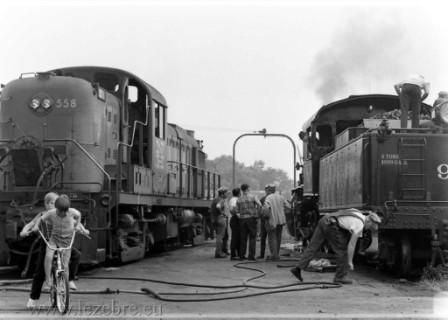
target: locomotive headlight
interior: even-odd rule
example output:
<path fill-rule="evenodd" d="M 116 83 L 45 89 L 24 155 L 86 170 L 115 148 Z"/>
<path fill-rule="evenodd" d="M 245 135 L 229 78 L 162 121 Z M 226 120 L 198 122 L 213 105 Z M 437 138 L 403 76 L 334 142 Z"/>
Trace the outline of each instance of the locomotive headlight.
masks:
<path fill-rule="evenodd" d="M 439 113 L 440 119 L 444 122 L 448 124 L 448 103 L 444 103 L 440 108 Z"/>
<path fill-rule="evenodd" d="M 44 98 L 46 99 L 43 99 L 42 103 L 42 107 L 46 109 L 50 108 L 52 102 L 51 101 L 49 98 Z"/>
<path fill-rule="evenodd" d="M 40 106 L 40 100 L 36 98 L 32 99 L 30 103 L 30 107 L 35 110 Z"/>

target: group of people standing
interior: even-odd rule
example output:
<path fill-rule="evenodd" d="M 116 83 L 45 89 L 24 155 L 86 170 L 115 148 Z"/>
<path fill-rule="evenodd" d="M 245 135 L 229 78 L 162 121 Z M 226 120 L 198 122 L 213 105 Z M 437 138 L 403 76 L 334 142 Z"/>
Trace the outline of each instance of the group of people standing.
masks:
<path fill-rule="evenodd" d="M 284 197 L 276 193 L 276 184 L 269 184 L 265 186 L 266 195 L 259 200 L 255 195 L 250 192 L 250 186 L 247 184 L 242 184 L 240 188 L 236 188 L 232 190 L 232 197 L 227 202 L 227 197 L 228 189 L 224 187 L 218 188 L 218 196 L 212 201 L 211 208 L 211 221 L 216 232 L 216 239 L 215 258 L 226 258 L 229 254 L 231 260 L 250 260 L 254 261 L 264 258 L 266 242 L 267 237 L 269 246 L 272 255 L 265 258 L 268 260 L 278 260 L 283 228 L 286 223 L 285 210 L 290 210 L 290 204 Z M 256 257 L 257 226 L 260 222 L 261 247 L 259 256 Z M 230 253 L 227 251 L 228 232 L 228 225 L 230 225 L 231 232 Z M 230 215 L 230 223 L 227 222 Z"/>

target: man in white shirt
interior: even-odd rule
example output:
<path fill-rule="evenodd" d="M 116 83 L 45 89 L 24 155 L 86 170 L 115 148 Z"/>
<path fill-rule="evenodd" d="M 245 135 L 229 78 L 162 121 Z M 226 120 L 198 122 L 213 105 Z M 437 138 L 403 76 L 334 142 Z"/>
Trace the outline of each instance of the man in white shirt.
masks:
<path fill-rule="evenodd" d="M 426 99 L 429 94 L 429 88 L 430 84 L 425 80 L 423 76 L 419 75 L 411 75 L 402 81 L 394 85 L 395 90 L 400 98 L 401 110 L 401 128 L 407 128 L 408 118 L 408 112 L 412 110 L 412 128 L 419 128 L 419 118 L 421 106 L 421 102 Z M 423 95 L 420 93 L 423 89 Z"/>
<path fill-rule="evenodd" d="M 289 270 L 298 279 L 302 282 L 301 270 L 307 267 L 310 262 L 325 240 L 327 240 L 336 254 L 336 262 L 337 266 L 334 281 L 335 283 L 346 284 L 352 284 L 351 280 L 346 278 L 348 269 L 353 270 L 353 258 L 357 241 L 360 236 L 361 238 L 363 229 L 376 230 L 381 220 L 376 213 L 371 213 L 365 217 L 360 210 L 354 209 L 347 209 L 328 214 L 321 218 L 308 246 L 300 258 L 296 267 Z"/>

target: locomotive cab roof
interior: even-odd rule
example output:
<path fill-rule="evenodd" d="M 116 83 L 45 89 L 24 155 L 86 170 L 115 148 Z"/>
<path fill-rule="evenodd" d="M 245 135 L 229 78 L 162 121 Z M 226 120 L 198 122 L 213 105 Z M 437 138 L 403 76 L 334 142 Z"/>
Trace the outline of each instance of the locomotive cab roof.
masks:
<path fill-rule="evenodd" d="M 311 117 L 304 124 L 302 128 L 305 131 L 309 130 L 313 125 L 316 126 L 322 123 L 337 122 L 341 120 L 350 121 L 360 121 L 373 117 L 376 113 L 392 111 L 396 109 L 400 109 L 400 100 L 397 95 L 379 94 L 367 94 L 365 95 L 352 95 L 347 98 L 333 102 L 323 106 Z M 421 113 L 426 114 L 430 114 L 431 106 L 425 103 L 422 103 Z"/>
<path fill-rule="evenodd" d="M 92 66 L 76 66 L 74 67 L 70 67 L 55 69 L 48 71 L 60 76 L 69 76 L 83 79 L 92 83 L 99 83 L 99 85 L 111 93 L 120 96 L 124 87 L 128 84 L 136 83 L 150 93 L 152 98 L 167 107 L 167 104 L 165 98 L 158 90 L 137 76 L 127 71 L 115 68 Z"/>

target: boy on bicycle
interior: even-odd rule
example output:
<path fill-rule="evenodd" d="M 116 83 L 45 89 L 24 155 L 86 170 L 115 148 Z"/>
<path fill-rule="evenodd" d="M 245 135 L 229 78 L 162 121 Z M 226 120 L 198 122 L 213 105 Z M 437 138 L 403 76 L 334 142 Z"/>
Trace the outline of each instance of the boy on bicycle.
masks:
<path fill-rule="evenodd" d="M 55 200 L 55 209 L 49 210 L 37 220 L 33 230 L 38 230 L 41 221 L 45 221 L 49 227 L 50 225 L 51 233 L 49 243 L 52 247 L 65 248 L 69 247 L 73 236 L 73 232 L 79 229 L 81 230 L 80 223 L 81 215 L 79 211 L 73 208 L 70 208 L 71 202 L 68 196 L 62 195 Z M 47 246 L 44 264 L 47 285 L 52 286 L 51 270 L 53 257 L 55 251 Z M 69 249 L 63 251 L 62 261 L 68 274 L 68 266 L 71 254 L 71 250 Z"/>

